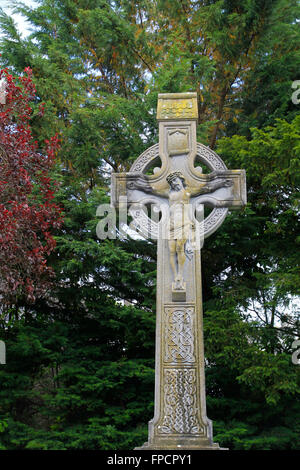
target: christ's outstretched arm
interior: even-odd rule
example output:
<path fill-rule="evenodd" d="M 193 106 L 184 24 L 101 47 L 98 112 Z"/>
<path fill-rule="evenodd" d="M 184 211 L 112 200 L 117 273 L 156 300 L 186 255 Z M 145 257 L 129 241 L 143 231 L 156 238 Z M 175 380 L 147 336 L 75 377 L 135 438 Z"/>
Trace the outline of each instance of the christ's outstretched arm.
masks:
<path fill-rule="evenodd" d="M 204 194 L 211 193 L 220 188 L 227 187 L 231 187 L 233 184 L 231 180 L 227 179 L 216 179 L 215 181 L 211 181 L 205 184 L 204 184 L 199 188 L 191 188 L 191 195 L 194 196 L 198 196 Z"/>
<path fill-rule="evenodd" d="M 169 197 L 169 187 L 163 190 L 157 190 L 152 187 L 149 183 L 149 182 L 148 178 L 140 173 L 135 174 L 133 173 L 130 178 L 127 182 L 127 188 L 130 190 L 140 190 L 146 193 L 155 195 L 167 198 Z"/>

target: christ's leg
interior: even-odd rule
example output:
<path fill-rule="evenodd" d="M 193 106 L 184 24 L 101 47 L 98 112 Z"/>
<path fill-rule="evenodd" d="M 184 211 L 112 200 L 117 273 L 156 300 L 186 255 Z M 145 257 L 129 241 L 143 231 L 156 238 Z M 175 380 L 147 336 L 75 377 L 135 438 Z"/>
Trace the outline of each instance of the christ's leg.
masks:
<path fill-rule="evenodd" d="M 170 240 L 169 241 L 169 246 L 170 258 L 170 262 L 174 278 L 176 280 L 177 275 L 176 260 L 176 240 L 172 239 Z"/>
<path fill-rule="evenodd" d="M 186 241 L 185 239 L 179 239 L 181 240 L 177 240 L 176 248 L 178 261 L 178 274 L 176 280 L 178 283 L 180 287 L 178 288 L 183 288 L 183 271 L 186 258 L 185 252 L 184 249 Z"/>

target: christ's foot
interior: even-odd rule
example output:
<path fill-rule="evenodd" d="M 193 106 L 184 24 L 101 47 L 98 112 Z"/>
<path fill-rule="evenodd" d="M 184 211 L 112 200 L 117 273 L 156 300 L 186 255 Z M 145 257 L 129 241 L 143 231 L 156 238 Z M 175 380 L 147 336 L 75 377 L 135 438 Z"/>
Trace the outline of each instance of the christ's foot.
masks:
<path fill-rule="evenodd" d="M 178 275 L 177 275 L 175 279 L 175 289 L 178 290 L 184 290 L 184 285 L 182 276 Z"/>

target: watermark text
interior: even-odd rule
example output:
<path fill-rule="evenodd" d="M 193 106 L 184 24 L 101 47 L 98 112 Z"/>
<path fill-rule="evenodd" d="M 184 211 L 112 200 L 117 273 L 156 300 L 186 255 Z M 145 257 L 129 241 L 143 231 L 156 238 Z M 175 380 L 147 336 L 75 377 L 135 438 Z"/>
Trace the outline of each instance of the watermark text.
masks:
<path fill-rule="evenodd" d="M 6 364 L 6 349 L 5 342 L 1 340 L 0 341 L 0 364 Z"/>
<path fill-rule="evenodd" d="M 294 80 L 291 86 L 295 91 L 292 94 L 291 99 L 293 103 L 293 104 L 298 105 L 300 102 L 300 80 Z"/>

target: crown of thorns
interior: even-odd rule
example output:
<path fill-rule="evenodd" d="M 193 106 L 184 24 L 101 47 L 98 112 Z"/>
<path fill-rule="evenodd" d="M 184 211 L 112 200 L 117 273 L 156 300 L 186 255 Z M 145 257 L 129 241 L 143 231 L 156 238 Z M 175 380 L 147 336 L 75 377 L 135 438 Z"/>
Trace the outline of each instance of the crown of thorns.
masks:
<path fill-rule="evenodd" d="M 184 175 L 179 171 L 175 171 L 177 172 L 173 172 L 169 174 L 166 178 L 167 181 L 170 185 L 174 179 L 179 178 L 184 181 L 185 180 Z"/>

